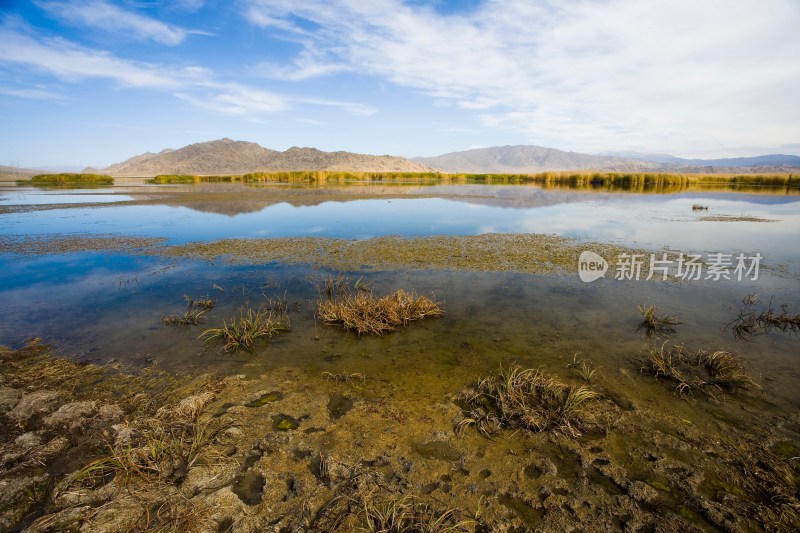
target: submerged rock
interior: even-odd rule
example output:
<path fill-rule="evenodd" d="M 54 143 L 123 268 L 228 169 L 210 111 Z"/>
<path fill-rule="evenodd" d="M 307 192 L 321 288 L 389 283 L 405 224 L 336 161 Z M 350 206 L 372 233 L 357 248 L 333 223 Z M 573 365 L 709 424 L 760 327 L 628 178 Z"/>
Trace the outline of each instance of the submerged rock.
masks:
<path fill-rule="evenodd" d="M 53 411 L 61 395 L 59 392 L 50 390 L 37 390 L 23 395 L 17 404 L 7 415 L 17 422 L 22 423 L 27 421 L 36 414 L 45 414 Z"/>
<path fill-rule="evenodd" d="M 96 402 L 92 401 L 77 401 L 63 405 L 57 410 L 44 419 L 44 425 L 48 427 L 67 427 L 71 429 L 75 429 L 81 426 L 84 421 L 96 411 Z"/>

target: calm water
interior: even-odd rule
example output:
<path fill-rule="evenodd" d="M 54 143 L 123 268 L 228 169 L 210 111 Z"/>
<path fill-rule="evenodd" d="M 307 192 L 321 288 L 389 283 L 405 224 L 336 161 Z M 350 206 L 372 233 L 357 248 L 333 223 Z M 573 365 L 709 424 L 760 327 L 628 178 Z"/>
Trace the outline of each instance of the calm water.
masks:
<path fill-rule="evenodd" d="M 201 186 L 181 192 L 158 186 L 85 191 L 35 191 L 0 188 L 0 205 L 34 205 L 42 201 L 65 204 L 63 209 L 33 210 L 0 214 L 0 235 L 110 234 L 163 237 L 174 243 L 236 237 L 321 236 L 359 239 L 382 235 L 467 235 L 487 233 L 555 233 L 589 241 L 612 242 L 655 250 L 664 247 L 686 251 L 760 254 L 781 272 L 762 270 L 758 281 L 662 283 L 605 279 L 586 285 L 576 275 L 542 276 L 508 273 L 402 271 L 367 274 L 365 278 L 379 293 L 410 288 L 444 301 L 445 315 L 380 338 L 360 338 L 314 322 L 314 303 L 328 271 L 271 264 L 246 267 L 110 253 L 77 253 L 31 256 L 0 255 L 0 344 L 18 344 L 35 335 L 56 346 L 61 354 L 83 361 L 119 361 L 137 365 L 154 364 L 179 371 L 216 370 L 254 375 L 269 367 L 290 364 L 305 368 L 393 376 L 415 394 L 436 397 L 511 359 L 562 373 L 577 351 L 604 369 L 610 388 L 626 386 L 616 377 L 639 373 L 635 360 L 652 341 L 636 331 L 638 303 L 653 303 L 684 321 L 673 339 L 692 348 L 728 349 L 743 355 L 762 381 L 768 379 L 782 406 L 800 406 L 797 336 L 775 332 L 748 344 L 737 343 L 723 327 L 734 318 L 742 297 L 754 290 L 778 303 L 800 304 L 800 196 L 724 193 L 686 193 L 666 195 L 544 190 L 529 186 L 479 186 L 401 187 L 378 198 L 344 192 L 334 199 L 287 196 L 286 189 L 264 187 L 253 189 L 233 185 L 211 189 L 207 199 Z M 204 346 L 197 338 L 201 328 L 165 328 L 160 320 L 165 314 L 183 311 L 183 295 L 208 295 L 218 301 L 206 324 L 215 327 L 245 305 L 257 306 L 268 298 L 285 297 L 300 308 L 291 313 L 292 331 L 248 355 L 219 355 L 217 346 Z M 699 218 L 714 215 L 759 217 L 772 222 L 704 222 Z M 68 203 L 144 200 L 147 204 L 69 208 Z M 708 211 L 691 211 L 696 202 L 710 207 Z M 247 204 L 239 203 L 237 194 L 246 194 Z"/>

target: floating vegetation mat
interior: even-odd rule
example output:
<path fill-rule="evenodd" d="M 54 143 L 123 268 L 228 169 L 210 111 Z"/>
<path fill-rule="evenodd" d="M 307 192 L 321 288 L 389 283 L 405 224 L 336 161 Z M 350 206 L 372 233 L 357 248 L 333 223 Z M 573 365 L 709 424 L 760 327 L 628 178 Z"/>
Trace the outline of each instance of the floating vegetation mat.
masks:
<path fill-rule="evenodd" d="M 777 220 L 751 216 L 720 215 L 714 215 L 712 216 L 703 216 L 698 219 L 701 221 L 726 222 L 774 222 Z"/>
<path fill-rule="evenodd" d="M 43 235 L 41 236 L 0 236 L 0 253 L 29 254 L 56 254 L 76 252 L 102 252 L 106 251 L 123 252 L 133 252 L 151 248 L 164 243 L 167 239 L 113 235 L 96 235 L 92 236 L 78 235 Z"/>
<path fill-rule="evenodd" d="M 581 250 L 590 249 L 609 259 L 623 252 L 631 254 L 634 250 L 607 244 L 583 243 L 568 238 L 546 234 L 486 234 L 471 236 L 438 236 L 415 238 L 391 236 L 360 240 L 318 238 L 228 239 L 211 242 L 197 242 L 160 249 L 164 255 L 210 260 L 223 257 L 232 262 L 247 264 L 257 264 L 270 262 L 303 263 L 345 271 L 409 269 L 491 271 L 514 271 L 534 273 L 553 273 L 574 272 Z"/>

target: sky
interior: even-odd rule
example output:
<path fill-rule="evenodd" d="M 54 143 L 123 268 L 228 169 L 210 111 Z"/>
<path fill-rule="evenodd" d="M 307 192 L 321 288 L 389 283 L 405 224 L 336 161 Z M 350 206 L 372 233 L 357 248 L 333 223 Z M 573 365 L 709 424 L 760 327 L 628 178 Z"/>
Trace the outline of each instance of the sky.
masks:
<path fill-rule="evenodd" d="M 339 0 L 172 0 L 0 0 L 0 164 L 27 167 L 51 165 L 108 165 L 142 153 L 228 137 L 283 151 L 292 146 L 413 157 L 491 146 L 529 144 L 589 153 L 635 152 L 709 158 L 779 153 L 800 155 L 800 4 L 799 0 L 469 0 L 463 1 Z"/>

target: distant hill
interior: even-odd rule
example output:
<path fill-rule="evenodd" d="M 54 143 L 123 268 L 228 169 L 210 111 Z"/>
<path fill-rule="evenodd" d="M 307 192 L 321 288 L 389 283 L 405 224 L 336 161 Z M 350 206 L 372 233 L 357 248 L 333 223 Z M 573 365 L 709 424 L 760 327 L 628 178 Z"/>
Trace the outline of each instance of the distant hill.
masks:
<path fill-rule="evenodd" d="M 42 171 L 33 169 L 23 168 L 12 166 L 0 165 L 0 176 L 7 178 L 21 179 L 25 179 L 29 178 L 34 175 L 41 174 Z"/>
<path fill-rule="evenodd" d="M 239 174 L 262 171 L 324 170 L 333 171 L 390 172 L 423 172 L 431 169 L 396 156 L 377 156 L 343 152 L 326 152 L 311 148 L 293 147 L 283 152 L 272 150 L 251 142 L 236 141 L 226 139 L 194 144 L 175 150 L 165 150 L 156 154 L 146 153 L 112 165 L 104 169 L 86 168 L 85 172 L 108 174 L 116 176 L 152 176 L 160 174 L 179 174 L 212 175 Z"/>
<path fill-rule="evenodd" d="M 688 159 L 662 154 L 643 154 L 632 152 L 611 152 L 606 155 L 617 157 L 623 157 L 673 166 L 690 167 L 714 167 L 718 168 L 765 167 L 800 167 L 800 156 L 780 154 L 773 154 L 749 157 L 724 158 L 712 159 Z"/>
<path fill-rule="evenodd" d="M 482 173 L 532 173 L 550 170 L 583 170 L 587 169 L 624 171 L 649 170 L 658 165 L 643 161 L 606 155 L 593 155 L 529 145 L 517 145 L 476 149 L 450 153 L 434 157 L 412 158 L 412 161 L 449 172 Z"/>
<path fill-rule="evenodd" d="M 630 153 L 621 153 L 598 155 L 570 152 L 530 145 L 517 145 L 485 148 L 449 153 L 438 156 L 412 158 L 412 161 L 448 172 L 481 173 L 529 173 L 556 170 L 589 170 L 631 172 L 746 172 L 776 172 L 800 170 L 800 157 L 780 154 L 724 159 L 683 159 L 668 155 L 653 155 Z"/>

